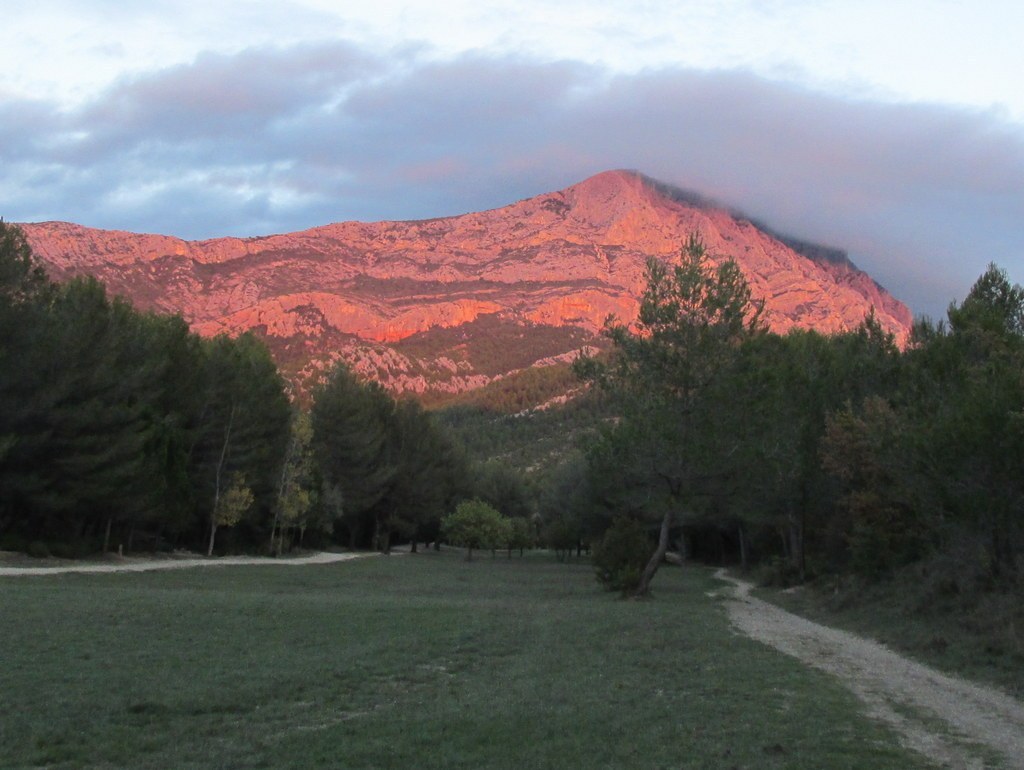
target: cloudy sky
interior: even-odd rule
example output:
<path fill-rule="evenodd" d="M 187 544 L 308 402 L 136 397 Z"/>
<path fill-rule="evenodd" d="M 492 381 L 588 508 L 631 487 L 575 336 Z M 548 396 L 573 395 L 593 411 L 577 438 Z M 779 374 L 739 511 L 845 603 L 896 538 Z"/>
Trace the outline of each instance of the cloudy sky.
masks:
<path fill-rule="evenodd" d="M 188 238 L 287 232 L 333 221 L 426 218 L 489 208 L 567 186 L 603 170 L 627 167 L 730 204 L 784 232 L 840 247 L 916 312 L 941 318 L 949 301 L 961 298 L 990 261 L 1003 266 L 1015 282 L 1024 282 L 1024 8 L 1018 0 L 483 0 L 278 0 L 146 0 L 8 0 L 0 32 L 0 216 L 11 221 L 68 220 L 95 227 L 166 233 Z"/>

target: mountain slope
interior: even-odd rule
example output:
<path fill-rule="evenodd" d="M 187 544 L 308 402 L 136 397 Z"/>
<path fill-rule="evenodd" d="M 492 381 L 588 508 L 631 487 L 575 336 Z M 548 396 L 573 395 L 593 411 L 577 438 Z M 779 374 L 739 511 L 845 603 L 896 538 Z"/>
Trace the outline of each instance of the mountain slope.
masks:
<path fill-rule="evenodd" d="M 632 172 L 605 172 L 566 189 L 488 211 L 423 221 L 332 224 L 295 233 L 256 238 L 225 238 L 191 242 L 165 236 L 103 231 L 60 222 L 24 225 L 30 243 L 56 279 L 88 272 L 142 307 L 182 313 L 196 331 L 209 335 L 254 329 L 265 337 L 288 376 L 302 384 L 339 356 L 394 389 L 430 394 L 464 391 L 540 361 L 564 360 L 593 339 L 609 313 L 628 320 L 636 315 L 646 257 L 674 258 L 691 231 L 701 235 L 715 259 L 735 258 L 758 296 L 765 299 L 765 318 L 776 332 L 799 326 L 829 332 L 855 328 L 872 306 L 882 326 L 904 339 L 911 321 L 910 312 L 838 252 L 794 241 L 786 243 L 741 216 Z"/>

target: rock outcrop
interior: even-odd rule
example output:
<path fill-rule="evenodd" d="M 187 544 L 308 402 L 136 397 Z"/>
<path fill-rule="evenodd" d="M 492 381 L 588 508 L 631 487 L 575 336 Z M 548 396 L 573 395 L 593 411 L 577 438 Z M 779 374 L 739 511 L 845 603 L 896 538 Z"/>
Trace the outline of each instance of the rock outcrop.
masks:
<path fill-rule="evenodd" d="M 756 295 L 765 300 L 765 320 L 778 332 L 797 327 L 833 332 L 856 327 L 872 307 L 882 326 L 904 340 L 912 320 L 909 310 L 836 251 L 780 238 L 746 218 L 630 171 L 605 172 L 564 190 L 531 198 L 499 209 L 423 221 L 336 223 L 296 233 L 260 237 L 185 241 L 173 237 L 98 230 L 60 222 L 23 225 L 33 249 L 56 279 L 90 273 L 140 307 L 180 313 L 202 335 L 251 330 L 265 337 L 287 375 L 301 387 L 339 356 L 396 390 L 452 392 L 471 388 L 544 359 L 555 359 L 592 341 L 609 313 L 627 321 L 636 315 L 647 256 L 673 260 L 690 233 L 699 233 L 714 259 L 734 258 L 741 266 Z"/>

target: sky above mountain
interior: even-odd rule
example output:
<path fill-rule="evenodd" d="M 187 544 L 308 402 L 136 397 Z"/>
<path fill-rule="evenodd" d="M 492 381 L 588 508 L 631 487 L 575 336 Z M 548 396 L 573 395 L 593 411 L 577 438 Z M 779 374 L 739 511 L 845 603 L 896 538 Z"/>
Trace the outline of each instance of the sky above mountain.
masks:
<path fill-rule="evenodd" d="M 990 261 L 1024 282 L 1024 56 L 1024 3 L 933 0 L 800 0 L 485 2 L 339 2 L 328 0 L 121 3 L 113 0 L 17 0 L 6 5 L 0 33 L 0 216 L 13 221 L 68 220 L 91 226 L 201 238 L 291 231 L 333 221 L 426 218 L 489 208 L 566 186 L 607 168 L 632 168 L 738 208 L 779 230 L 847 249 L 855 262 L 918 312 L 941 318 L 949 301 L 961 298 Z"/>

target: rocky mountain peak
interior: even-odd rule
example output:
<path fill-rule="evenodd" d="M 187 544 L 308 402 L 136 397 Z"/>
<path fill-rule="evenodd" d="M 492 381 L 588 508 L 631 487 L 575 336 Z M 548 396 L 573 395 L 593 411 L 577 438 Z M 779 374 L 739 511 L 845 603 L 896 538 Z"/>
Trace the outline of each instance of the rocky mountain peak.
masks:
<path fill-rule="evenodd" d="M 24 225 L 30 243 L 56 278 L 91 273 L 141 307 L 181 313 L 197 332 L 208 335 L 252 330 L 265 337 L 284 371 L 301 388 L 338 357 L 396 390 L 433 394 L 471 389 L 537 363 L 559 362 L 594 340 L 609 313 L 626 320 L 636 316 L 647 257 L 674 260 L 691 232 L 701 235 L 714 259 L 734 258 L 765 305 L 765 319 L 777 332 L 796 327 L 832 332 L 856 327 L 872 307 L 882 326 L 904 340 L 911 323 L 910 312 L 836 251 L 779 236 L 734 212 L 631 171 L 606 171 L 567 188 L 492 210 L 438 219 L 402 222 L 340 222 L 299 232 L 263 237 L 185 241 L 174 237 L 99 230 L 58 222 Z"/>

